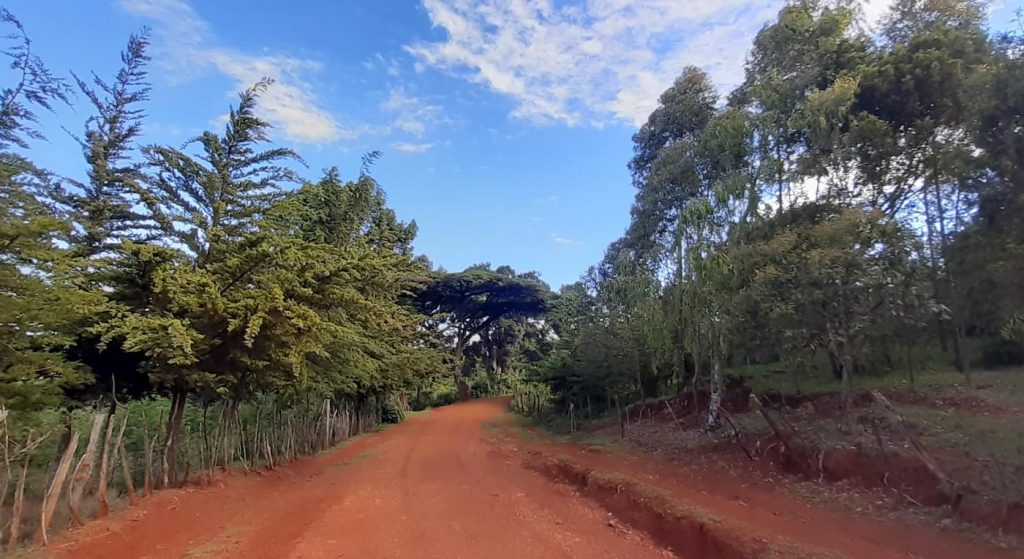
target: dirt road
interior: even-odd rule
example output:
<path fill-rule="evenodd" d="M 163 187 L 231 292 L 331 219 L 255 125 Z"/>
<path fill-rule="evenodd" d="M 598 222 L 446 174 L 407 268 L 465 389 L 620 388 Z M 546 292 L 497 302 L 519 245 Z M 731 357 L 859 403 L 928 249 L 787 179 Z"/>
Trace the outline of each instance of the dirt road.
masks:
<path fill-rule="evenodd" d="M 61 537 L 39 555 L 43 557 L 94 558 L 167 557 L 211 558 L 432 557 L 443 558 L 671 557 L 676 556 L 620 521 L 567 485 L 557 484 L 523 466 L 523 459 L 506 439 L 494 438 L 489 422 L 504 413 L 504 401 L 482 400 L 431 411 L 383 432 L 363 437 L 340 449 L 260 475 L 232 475 L 211 488 L 160 492 L 138 505 Z M 932 551 L 901 549 L 908 534 L 890 528 L 892 546 L 881 540 L 861 548 L 843 544 L 828 550 L 831 557 L 888 556 L 934 557 L 945 556 L 1001 557 L 1010 555 L 961 542 L 954 535 L 923 533 Z M 782 537 L 789 543 L 811 533 L 819 550 L 822 542 L 844 542 L 844 538 L 827 536 L 830 530 L 840 535 L 854 528 L 840 516 L 822 517 L 829 525 L 804 524 L 784 535 L 786 518 L 764 506 L 765 518 L 774 518 L 774 525 L 749 517 L 743 533 L 760 537 L 758 526 L 764 524 L 765 540 Z M 748 508 L 749 504 L 730 495 L 716 496 L 710 488 L 699 493 L 712 511 L 717 505 Z M 873 529 L 857 519 L 866 533 Z M 694 559 L 703 555 L 681 554 Z"/>
<path fill-rule="evenodd" d="M 52 545 L 47 553 L 57 557 L 92 558 L 130 557 L 253 558 L 400 557 L 404 558 L 643 557 L 671 557 L 633 532 L 610 528 L 605 511 L 520 466 L 518 461 L 484 441 L 484 421 L 504 411 L 501 401 L 478 401 L 428 412 L 385 431 L 362 438 L 337 451 L 288 466 L 262 476 L 232 476 L 218 488 L 160 492 L 140 504 L 104 521 L 92 523 Z"/>

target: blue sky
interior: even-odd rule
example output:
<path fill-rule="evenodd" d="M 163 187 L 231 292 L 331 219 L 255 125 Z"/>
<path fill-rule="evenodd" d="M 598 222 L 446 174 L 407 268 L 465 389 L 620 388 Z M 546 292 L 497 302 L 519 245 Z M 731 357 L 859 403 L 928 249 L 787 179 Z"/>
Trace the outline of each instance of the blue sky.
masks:
<path fill-rule="evenodd" d="M 575 280 L 627 226 L 633 193 L 625 166 L 631 154 L 630 136 L 655 105 L 657 97 L 687 63 L 706 68 L 724 92 L 741 79 L 744 54 L 758 28 L 772 18 L 782 3 L 776 0 L 581 0 L 394 0 L 293 3 L 259 0 L 153 0 L 75 1 L 18 0 L 4 3 L 25 24 L 37 51 L 55 72 L 114 74 L 127 36 L 147 24 L 153 31 L 151 78 L 154 86 L 143 142 L 179 144 L 203 129 L 219 128 L 236 92 L 265 76 L 277 80 L 260 104 L 263 115 L 274 124 L 274 140 L 299 151 L 309 163 L 305 175 L 314 179 L 322 169 L 337 165 L 347 177 L 357 175 L 361 154 L 379 149 L 384 155 L 373 170 L 401 218 L 419 223 L 417 250 L 451 271 L 482 261 L 539 271 L 554 288 Z M 36 162 L 60 174 L 81 178 L 83 165 L 76 145 L 57 124 L 78 132 L 89 110 L 81 100 L 43 119 L 48 141 L 34 147 Z M 1001 4 L 992 9 L 994 26 L 1006 26 L 1016 6 Z M 886 0 L 872 0 L 863 6 L 867 21 L 874 21 L 884 11 Z"/>

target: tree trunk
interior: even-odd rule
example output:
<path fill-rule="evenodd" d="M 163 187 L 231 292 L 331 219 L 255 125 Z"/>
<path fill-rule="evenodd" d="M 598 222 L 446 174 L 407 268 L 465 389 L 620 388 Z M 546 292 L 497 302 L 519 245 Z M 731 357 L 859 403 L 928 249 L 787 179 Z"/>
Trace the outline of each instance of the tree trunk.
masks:
<path fill-rule="evenodd" d="M 963 329 L 959 302 L 954 300 L 955 296 L 954 281 L 948 260 L 949 256 L 949 242 L 945 224 L 946 214 L 940 185 L 936 181 L 935 188 L 936 204 L 939 233 L 940 247 L 942 259 L 943 289 L 945 302 L 951 313 L 953 350 L 954 354 L 954 366 L 958 372 L 964 376 L 966 385 L 971 387 L 971 376 L 962 354 L 961 342 Z"/>
<path fill-rule="evenodd" d="M 719 333 L 716 347 L 711 353 L 711 371 L 709 387 L 709 406 L 706 424 L 706 429 L 711 430 L 717 427 L 719 422 L 719 410 L 721 402 L 722 380 L 722 374 L 721 370 L 724 345 L 721 335 Z"/>
<path fill-rule="evenodd" d="M 201 426 L 203 442 L 202 457 L 202 462 L 209 465 L 204 468 L 209 477 L 212 477 L 213 469 L 213 464 L 215 460 L 214 452 L 211 447 L 209 436 L 208 421 L 208 414 L 210 403 L 204 402 L 203 406 Z"/>
<path fill-rule="evenodd" d="M 58 502 L 79 442 L 79 432 L 73 432 L 64 449 L 50 485 L 44 497 L 41 513 L 39 535 L 42 542 L 48 545 L 48 528 Z"/>
<path fill-rule="evenodd" d="M 907 367 L 910 385 L 913 391 L 916 387 L 913 361 L 912 356 L 912 347 L 909 342 L 906 347 L 906 353 Z"/>
<path fill-rule="evenodd" d="M 462 332 L 458 332 L 456 340 L 455 355 L 454 379 L 456 384 L 458 395 L 460 401 L 468 401 L 472 396 L 470 388 L 463 375 L 462 370 L 464 362 L 464 349 L 469 337 L 467 333 Z"/>
<path fill-rule="evenodd" d="M 621 408 L 619 398 L 617 394 L 615 397 L 615 404 L 618 417 L 619 421 L 620 439 L 625 439 L 626 431 L 626 418 Z"/>
<path fill-rule="evenodd" d="M 851 375 L 853 366 L 852 359 L 849 354 L 845 349 L 842 356 L 842 392 L 844 412 L 849 413 L 852 399 L 852 379 Z"/>
<path fill-rule="evenodd" d="M 227 402 L 223 411 L 222 421 L 223 421 L 221 444 L 221 467 L 222 471 L 226 472 L 229 464 L 229 455 L 231 428 L 235 414 L 236 404 L 233 399 Z"/>
<path fill-rule="evenodd" d="M 133 505 L 137 504 L 137 498 L 131 468 L 130 460 L 124 446 L 122 437 L 119 434 L 118 445 L 118 449 L 124 481 L 129 498 L 129 503 Z M 124 428 L 122 425 L 122 435 Z"/>
<path fill-rule="evenodd" d="M 323 408 L 324 412 L 323 423 L 324 427 L 323 436 L 323 451 L 331 447 L 331 426 L 330 422 L 331 412 L 331 403 L 330 399 L 325 399 Z"/>
<path fill-rule="evenodd" d="M 85 451 L 74 471 L 70 486 L 70 496 L 68 504 L 73 523 L 82 526 L 84 522 L 79 513 L 81 499 L 88 483 L 91 478 L 98 443 L 102 429 L 107 417 L 107 412 L 96 413 Z"/>
<path fill-rule="evenodd" d="M 177 448 L 186 400 L 186 395 L 182 392 L 177 392 L 172 396 L 171 410 L 168 420 L 166 438 L 162 460 L 162 486 L 166 488 L 177 482 Z"/>

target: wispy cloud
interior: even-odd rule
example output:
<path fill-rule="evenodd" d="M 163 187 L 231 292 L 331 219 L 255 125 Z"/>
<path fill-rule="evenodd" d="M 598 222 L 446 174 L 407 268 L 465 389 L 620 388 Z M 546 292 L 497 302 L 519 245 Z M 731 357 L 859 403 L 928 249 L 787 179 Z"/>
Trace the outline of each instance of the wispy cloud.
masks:
<path fill-rule="evenodd" d="M 185 0 L 120 0 L 121 7 L 129 13 L 154 21 L 159 51 L 158 61 L 168 67 L 171 75 L 181 79 L 187 79 L 211 68 L 233 79 L 237 90 L 247 88 L 263 77 L 274 78 L 274 83 L 261 98 L 259 110 L 288 140 L 299 143 L 328 143 L 353 137 L 355 133 L 345 129 L 329 111 L 325 109 L 313 90 L 309 75 L 320 70 L 319 62 L 283 55 L 251 55 L 215 45 L 215 37 L 208 25 Z"/>
<path fill-rule="evenodd" d="M 380 108 L 382 112 L 392 117 L 391 128 L 406 132 L 421 138 L 428 130 L 440 125 L 452 122 L 445 115 L 443 107 L 425 101 L 407 93 L 402 87 L 397 87 L 390 90 L 387 98 L 381 103 Z"/>
<path fill-rule="evenodd" d="M 419 143 L 399 142 L 391 143 L 391 147 L 396 150 L 405 153 L 423 153 L 431 149 L 436 144 L 432 143 Z"/>
<path fill-rule="evenodd" d="M 552 233 L 551 238 L 554 243 L 561 245 L 578 245 L 583 243 L 577 240 L 572 239 L 561 236 L 556 233 Z"/>
<path fill-rule="evenodd" d="M 388 75 L 392 77 L 399 77 L 401 74 L 401 63 L 397 58 L 386 57 L 379 53 L 376 53 L 362 63 L 363 67 L 371 71 L 382 70 Z"/>
<path fill-rule="evenodd" d="M 483 85 L 518 102 L 511 115 L 533 122 L 600 125 L 610 119 L 640 125 L 655 106 L 660 94 L 688 63 L 703 67 L 722 88 L 730 88 L 742 81 L 744 56 L 757 30 L 774 16 L 781 4 L 779 0 L 720 0 L 714 3 L 701 0 L 584 0 L 582 4 L 527 0 L 422 0 L 433 25 L 446 30 L 447 38 L 438 42 L 419 42 L 406 47 L 421 68 L 432 67 Z M 891 0 L 867 0 L 872 18 Z"/>

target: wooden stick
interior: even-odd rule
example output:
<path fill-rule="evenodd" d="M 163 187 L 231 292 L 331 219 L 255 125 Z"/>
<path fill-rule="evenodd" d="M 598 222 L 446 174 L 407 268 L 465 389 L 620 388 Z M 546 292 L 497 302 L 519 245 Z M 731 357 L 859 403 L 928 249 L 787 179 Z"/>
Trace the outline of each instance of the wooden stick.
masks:
<path fill-rule="evenodd" d="M 12 517 L 10 526 L 9 537 L 7 548 L 8 552 L 12 552 L 16 549 L 19 537 L 21 517 L 24 499 L 24 491 L 31 451 L 27 451 L 24 459 L 20 477 L 16 490 L 12 513 Z"/>
<path fill-rule="evenodd" d="M 880 404 L 900 430 L 902 435 L 907 438 L 919 459 L 939 481 L 939 490 L 949 501 L 954 508 L 958 504 L 959 494 L 956 485 L 941 469 L 935 461 L 925 450 L 922 444 L 913 436 L 893 404 L 877 390 L 871 390 L 871 395 Z"/>
<path fill-rule="evenodd" d="M 107 418 L 107 412 L 96 413 L 85 452 L 79 461 L 72 476 L 70 486 L 70 496 L 68 504 L 73 523 L 82 526 L 84 522 L 79 513 L 81 499 L 91 477 L 100 433 Z"/>
<path fill-rule="evenodd" d="M 149 432 L 148 420 L 144 409 L 143 411 L 144 443 L 144 467 L 143 494 L 147 496 L 152 493 L 152 476 L 153 446 Z"/>
<path fill-rule="evenodd" d="M 101 518 L 105 516 L 109 513 L 109 504 L 107 498 L 108 476 L 109 464 L 114 424 L 114 412 L 115 408 L 112 407 L 107 418 L 107 425 L 101 458 L 101 465 L 99 469 L 99 481 L 97 495 L 97 506 L 96 517 Z"/>
<path fill-rule="evenodd" d="M 58 464 L 56 471 L 49 487 L 44 497 L 41 513 L 39 535 L 44 545 L 48 545 L 48 528 L 53 516 L 79 442 L 79 434 L 76 430 L 71 436 Z"/>
<path fill-rule="evenodd" d="M 123 437 L 128 420 L 128 409 L 125 408 L 126 412 L 121 424 L 116 441 L 116 446 L 120 459 L 124 481 L 131 505 L 135 505 L 137 501 L 132 475 L 129 458 L 123 443 Z"/>
<path fill-rule="evenodd" d="M 750 407 L 759 413 L 773 432 L 779 439 L 785 448 L 791 452 L 798 460 L 804 461 L 809 464 L 807 451 L 805 447 L 794 440 L 775 420 L 764 408 L 757 396 L 751 393 L 749 397 Z"/>

